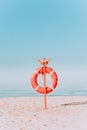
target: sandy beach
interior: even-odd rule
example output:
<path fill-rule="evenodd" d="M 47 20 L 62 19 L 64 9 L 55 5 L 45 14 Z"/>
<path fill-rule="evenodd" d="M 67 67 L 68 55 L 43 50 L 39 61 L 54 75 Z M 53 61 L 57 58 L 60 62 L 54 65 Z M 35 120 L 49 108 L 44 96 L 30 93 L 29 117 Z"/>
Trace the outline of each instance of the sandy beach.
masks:
<path fill-rule="evenodd" d="M 87 96 L 83 96 L 79 97 L 71 96 L 62 97 L 58 96 L 60 97 L 47 97 L 47 110 L 44 110 L 43 97 L 30 97 L 4 98 L 0 98 L 0 130 L 87 130 Z"/>

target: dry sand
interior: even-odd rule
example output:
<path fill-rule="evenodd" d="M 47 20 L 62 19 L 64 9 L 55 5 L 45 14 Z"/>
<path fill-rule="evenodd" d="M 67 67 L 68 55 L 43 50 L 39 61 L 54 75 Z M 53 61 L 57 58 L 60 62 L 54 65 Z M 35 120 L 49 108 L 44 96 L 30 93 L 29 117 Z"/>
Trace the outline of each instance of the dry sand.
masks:
<path fill-rule="evenodd" d="M 44 110 L 43 99 L 43 97 L 31 97 L 13 98 L 0 98 L 0 130 L 87 130 L 87 96 L 75 97 L 68 96 L 66 97 L 47 97 L 47 110 Z"/>

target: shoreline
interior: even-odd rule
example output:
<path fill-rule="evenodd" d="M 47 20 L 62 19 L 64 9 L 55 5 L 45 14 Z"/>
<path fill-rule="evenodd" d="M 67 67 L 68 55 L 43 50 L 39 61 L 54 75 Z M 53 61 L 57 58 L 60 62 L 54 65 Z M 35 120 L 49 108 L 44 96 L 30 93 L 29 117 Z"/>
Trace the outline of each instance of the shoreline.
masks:
<path fill-rule="evenodd" d="M 0 98 L 0 129 L 3 130 L 83 130 L 81 129 L 86 130 L 87 128 L 87 96 L 47 96 L 47 110 L 44 110 L 44 98 L 42 97 L 16 97 Z"/>

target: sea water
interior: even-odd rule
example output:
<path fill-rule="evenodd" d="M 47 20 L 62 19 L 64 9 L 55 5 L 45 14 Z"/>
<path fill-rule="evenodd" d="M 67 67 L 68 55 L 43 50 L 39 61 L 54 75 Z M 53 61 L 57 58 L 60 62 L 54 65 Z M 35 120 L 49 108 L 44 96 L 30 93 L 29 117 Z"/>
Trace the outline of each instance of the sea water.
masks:
<path fill-rule="evenodd" d="M 5 86 L 0 86 L 0 97 L 26 97 L 39 96 L 43 96 L 43 94 L 40 94 L 35 91 L 31 86 L 27 85 L 12 85 L 14 86 L 10 85 L 9 86 L 7 85 L 3 85 Z M 82 87 L 80 86 L 57 86 L 55 90 L 48 94 L 48 96 L 87 96 L 87 87 L 83 86 Z"/>

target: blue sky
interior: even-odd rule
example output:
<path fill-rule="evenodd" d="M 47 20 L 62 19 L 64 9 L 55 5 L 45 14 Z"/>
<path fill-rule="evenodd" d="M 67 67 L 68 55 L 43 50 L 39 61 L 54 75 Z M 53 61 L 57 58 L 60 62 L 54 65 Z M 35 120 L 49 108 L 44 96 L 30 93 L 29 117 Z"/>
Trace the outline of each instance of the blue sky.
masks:
<path fill-rule="evenodd" d="M 28 79 L 31 75 L 32 71 L 39 66 L 37 59 L 40 59 L 44 57 L 49 58 L 53 59 L 52 60 L 49 64 L 51 66 L 58 72 L 60 81 L 60 86 L 71 86 L 77 84 L 78 86 L 81 85 L 87 86 L 86 75 L 87 77 L 87 5 L 87 1 L 85 0 L 43 0 L 45 1 L 37 0 L 2 0 L 4 1 L 0 1 L 0 72 L 0 85 L 5 84 L 25 84 L 25 86 L 28 82 Z"/>

